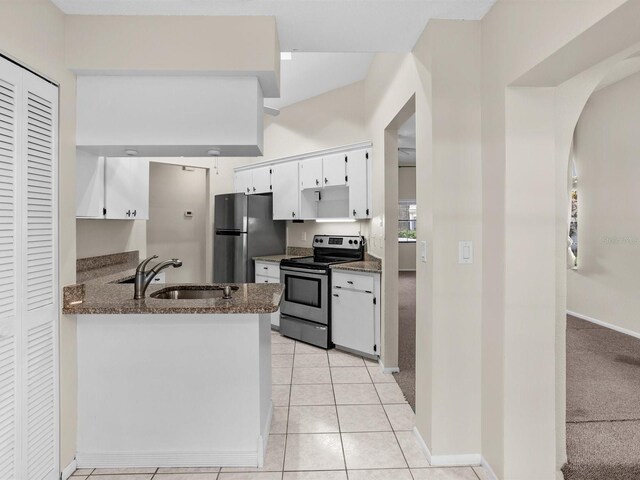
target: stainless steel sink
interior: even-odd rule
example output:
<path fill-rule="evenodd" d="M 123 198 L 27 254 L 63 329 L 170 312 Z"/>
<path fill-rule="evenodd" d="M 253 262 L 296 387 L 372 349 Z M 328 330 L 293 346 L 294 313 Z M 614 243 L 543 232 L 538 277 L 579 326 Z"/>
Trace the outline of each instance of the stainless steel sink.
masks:
<path fill-rule="evenodd" d="M 224 291 L 222 286 L 208 286 L 178 286 L 165 288 L 150 294 L 150 297 L 157 299 L 162 299 L 177 300 L 223 298 L 224 296 Z M 239 289 L 237 286 L 231 286 L 231 294 Z"/>

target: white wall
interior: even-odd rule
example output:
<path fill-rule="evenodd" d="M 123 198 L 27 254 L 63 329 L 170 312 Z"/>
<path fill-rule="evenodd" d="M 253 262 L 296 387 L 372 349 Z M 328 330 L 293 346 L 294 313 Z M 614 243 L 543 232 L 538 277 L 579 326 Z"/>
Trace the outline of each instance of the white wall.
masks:
<path fill-rule="evenodd" d="M 640 286 L 640 214 L 637 196 L 640 163 L 638 159 L 640 140 L 637 129 L 640 124 L 640 73 L 596 92 L 590 99 L 579 120 L 574 137 L 575 159 L 578 173 L 579 217 L 579 269 L 568 271 L 567 286 L 567 309 L 640 334 L 640 319 L 637 314 L 640 309 L 640 298 L 637 293 Z"/>
<path fill-rule="evenodd" d="M 416 242 L 399 242 L 399 258 L 398 263 L 399 267 L 399 271 L 415 271 L 416 267 Z"/>
<path fill-rule="evenodd" d="M 400 201 L 405 200 L 416 200 L 416 167 L 403 166 L 399 168 L 398 175 L 399 193 L 398 197 Z"/>
<path fill-rule="evenodd" d="M 145 257 L 147 240 L 146 233 L 146 220 L 112 220 L 78 219 L 76 223 L 76 252 L 77 258 L 83 258 L 117 253 L 135 250 L 139 250 L 141 259 Z"/>
<path fill-rule="evenodd" d="M 146 223 L 147 249 L 149 255 L 157 254 L 160 260 L 179 258 L 183 263 L 182 267 L 165 269 L 167 283 L 200 283 L 206 281 L 206 230 L 210 227 L 208 206 L 207 171 L 198 167 L 186 170 L 179 166 L 150 162 L 149 201 L 149 219 Z M 193 213 L 191 217 L 184 216 L 187 210 Z"/>

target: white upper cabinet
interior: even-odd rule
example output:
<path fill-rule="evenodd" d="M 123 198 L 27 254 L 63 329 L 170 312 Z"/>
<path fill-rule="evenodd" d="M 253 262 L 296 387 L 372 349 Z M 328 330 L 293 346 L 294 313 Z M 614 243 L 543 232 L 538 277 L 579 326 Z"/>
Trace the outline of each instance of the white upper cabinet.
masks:
<path fill-rule="evenodd" d="M 252 170 L 245 170 L 243 171 L 235 172 L 234 179 L 234 189 L 235 193 L 241 193 L 250 194 L 252 187 Z"/>
<path fill-rule="evenodd" d="M 234 189 L 235 193 L 244 193 L 248 195 L 268 193 L 272 191 L 271 174 L 272 170 L 270 166 L 266 166 L 253 169 L 235 172 L 234 179 Z"/>
<path fill-rule="evenodd" d="M 322 179 L 323 170 L 322 158 L 309 158 L 311 159 L 304 160 L 300 162 L 300 189 L 322 188 L 323 177 Z"/>
<path fill-rule="evenodd" d="M 141 220 L 148 220 L 149 192 L 149 161 L 145 159 L 126 157 L 110 157 L 105 160 L 105 205 L 106 211 L 105 218 L 110 219 Z"/>
<path fill-rule="evenodd" d="M 347 184 L 346 162 L 347 154 L 345 153 L 336 153 L 338 154 L 333 154 L 323 157 L 322 165 L 323 171 L 323 186 L 327 187 L 338 186 L 343 186 Z"/>
<path fill-rule="evenodd" d="M 263 167 L 259 167 L 251 170 L 252 174 L 252 182 L 251 193 L 254 194 L 268 193 L 272 191 L 272 185 L 271 181 L 272 169 L 270 166 L 265 166 Z"/>
<path fill-rule="evenodd" d="M 371 214 L 370 197 L 370 187 L 371 183 L 370 172 L 370 149 L 363 149 L 350 152 L 347 155 L 347 173 L 349 192 L 349 217 L 359 219 L 370 218 Z"/>
<path fill-rule="evenodd" d="M 81 150 L 77 150 L 76 218 L 143 220 L 148 220 L 149 214 L 149 161 L 145 159 L 128 157 L 100 157 Z"/>
<path fill-rule="evenodd" d="M 300 206 L 298 161 L 281 163 L 272 166 L 273 204 L 273 218 L 280 220 L 284 219 L 289 220 L 300 219 Z"/>
<path fill-rule="evenodd" d="M 261 164 L 254 167 L 241 167 L 234 173 L 234 192 L 248 194 L 273 193 L 273 219 L 309 219 L 346 218 L 365 219 L 371 217 L 371 151 L 370 144 L 360 144 L 355 146 L 329 150 L 324 154 L 302 155 L 285 159 L 276 160 L 270 165 Z"/>

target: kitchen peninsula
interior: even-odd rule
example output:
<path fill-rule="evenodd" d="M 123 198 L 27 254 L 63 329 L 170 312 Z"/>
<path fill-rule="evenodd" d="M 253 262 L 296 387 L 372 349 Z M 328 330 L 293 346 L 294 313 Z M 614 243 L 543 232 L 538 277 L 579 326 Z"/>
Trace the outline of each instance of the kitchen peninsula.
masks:
<path fill-rule="evenodd" d="M 177 285 L 150 285 L 145 299 L 133 300 L 133 284 L 118 284 L 132 275 L 132 265 L 104 266 L 94 269 L 98 276 L 79 270 L 78 277 L 85 283 L 65 287 L 63 313 L 77 315 L 78 357 L 78 467 L 215 466 L 262 466 L 271 420 L 271 373 L 270 314 L 278 310 L 283 290 L 281 284 L 239 284 L 230 299 L 217 298 L 172 300 L 151 297 L 155 293 Z M 188 289 L 196 286 L 179 285 Z"/>

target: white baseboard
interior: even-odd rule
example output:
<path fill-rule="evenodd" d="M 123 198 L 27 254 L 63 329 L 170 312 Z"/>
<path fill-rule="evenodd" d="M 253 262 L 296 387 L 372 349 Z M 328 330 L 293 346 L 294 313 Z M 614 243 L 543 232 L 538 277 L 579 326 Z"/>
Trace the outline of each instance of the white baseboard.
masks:
<path fill-rule="evenodd" d="M 431 466 L 436 467 L 472 466 L 480 466 L 482 463 L 482 458 L 481 454 L 467 454 L 445 455 L 432 455 L 426 443 L 418 431 L 417 427 L 413 427 L 413 433 L 421 450 L 425 455 Z"/>
<path fill-rule="evenodd" d="M 389 374 L 392 373 L 397 373 L 400 371 L 399 367 L 385 367 L 381 359 L 379 359 L 379 365 L 383 373 Z"/>
<path fill-rule="evenodd" d="M 63 469 L 60 476 L 61 480 L 67 480 L 76 471 L 77 467 L 77 463 L 75 459 L 68 465 L 68 466 Z"/>
<path fill-rule="evenodd" d="M 443 467 L 466 466 L 481 466 L 482 457 L 481 454 L 457 454 L 455 455 L 432 455 L 431 460 L 431 465 L 435 467 Z"/>
<path fill-rule="evenodd" d="M 566 313 L 573 316 L 581 319 L 613 330 L 636 338 L 640 338 L 640 333 L 617 326 L 588 316 L 567 310 Z"/>
<path fill-rule="evenodd" d="M 488 475 L 490 480 L 498 480 L 498 478 L 491 466 L 484 457 L 485 456 L 482 456 L 481 461 L 481 465 L 485 470 Z"/>
<path fill-rule="evenodd" d="M 263 426 L 261 435 L 258 438 L 258 468 L 264 467 L 264 462 L 265 454 L 267 450 L 272 418 L 273 404 L 270 402 L 268 415 L 265 423 Z"/>
<path fill-rule="evenodd" d="M 76 458 L 77 468 L 116 468 L 139 467 L 156 467 L 160 466 L 169 467 L 206 467 L 210 466 L 221 467 L 256 467 L 258 463 L 258 451 L 246 451 L 244 452 L 78 452 Z"/>
<path fill-rule="evenodd" d="M 431 457 L 432 459 L 431 453 L 426 443 L 419 432 L 417 428 L 414 425 L 413 429 L 413 433 L 418 443 L 420 449 L 425 455 L 430 465 L 431 465 Z"/>

